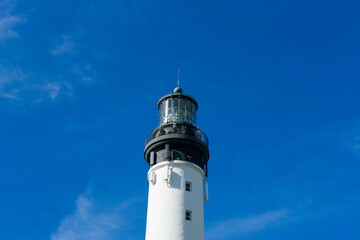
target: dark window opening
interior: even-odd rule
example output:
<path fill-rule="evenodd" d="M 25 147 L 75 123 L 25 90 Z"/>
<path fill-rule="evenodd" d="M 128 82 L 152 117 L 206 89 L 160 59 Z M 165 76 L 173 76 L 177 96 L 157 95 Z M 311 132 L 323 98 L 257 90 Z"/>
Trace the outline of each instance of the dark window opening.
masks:
<path fill-rule="evenodd" d="M 186 182 L 185 187 L 186 191 L 191 192 L 191 182 Z"/>
<path fill-rule="evenodd" d="M 193 220 L 192 219 L 192 212 L 190 210 L 186 210 L 186 212 L 185 219 L 189 221 Z"/>

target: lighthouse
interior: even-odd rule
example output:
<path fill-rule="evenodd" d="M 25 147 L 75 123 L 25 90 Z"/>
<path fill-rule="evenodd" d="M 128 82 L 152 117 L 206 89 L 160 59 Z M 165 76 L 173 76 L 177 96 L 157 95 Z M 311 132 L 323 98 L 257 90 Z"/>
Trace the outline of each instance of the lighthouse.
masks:
<path fill-rule="evenodd" d="M 198 109 L 198 104 L 195 98 L 190 95 L 183 93 L 183 91 L 178 85 L 173 92 L 162 97 L 158 100 L 159 123 L 158 127 L 151 131 L 146 138 L 144 157 L 150 168 L 147 175 L 149 186 L 146 231 L 146 240 L 204 240 L 204 202 L 208 202 L 208 189 L 206 179 L 208 171 L 209 150 L 208 145 L 208 139 L 204 132 L 199 129 L 196 124 L 196 113 Z"/>

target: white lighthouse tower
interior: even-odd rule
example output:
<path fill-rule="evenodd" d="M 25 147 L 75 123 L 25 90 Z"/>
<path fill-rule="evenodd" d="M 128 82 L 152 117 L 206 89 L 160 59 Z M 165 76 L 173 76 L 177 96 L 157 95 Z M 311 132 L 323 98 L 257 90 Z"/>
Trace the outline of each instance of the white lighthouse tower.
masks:
<path fill-rule="evenodd" d="M 147 218 L 146 233 L 146 240 L 204 240 L 204 217 L 203 202 L 207 200 L 207 186 L 206 182 L 207 172 L 207 164 L 209 157 L 208 140 L 206 136 L 196 125 L 196 112 L 198 108 L 198 104 L 194 97 L 183 93 L 181 87 L 176 87 L 173 93 L 164 96 L 158 101 L 159 119 L 159 126 L 147 136 L 144 154 L 145 159 L 150 166 L 147 177 L 149 182 L 149 188 Z"/>

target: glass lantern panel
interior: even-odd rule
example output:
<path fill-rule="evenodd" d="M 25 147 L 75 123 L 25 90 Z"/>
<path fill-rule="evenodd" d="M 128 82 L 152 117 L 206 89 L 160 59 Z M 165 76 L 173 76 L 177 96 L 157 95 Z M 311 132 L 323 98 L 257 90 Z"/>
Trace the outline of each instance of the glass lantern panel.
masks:
<path fill-rule="evenodd" d="M 174 122 L 182 122 L 194 125 L 196 125 L 196 108 L 195 104 L 191 101 L 183 98 L 168 98 L 160 103 L 159 108 L 159 123 L 162 124 Z"/>

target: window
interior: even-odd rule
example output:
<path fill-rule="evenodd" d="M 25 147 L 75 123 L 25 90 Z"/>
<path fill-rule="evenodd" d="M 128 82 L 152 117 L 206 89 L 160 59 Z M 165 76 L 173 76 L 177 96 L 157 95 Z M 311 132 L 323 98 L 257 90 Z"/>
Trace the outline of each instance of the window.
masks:
<path fill-rule="evenodd" d="M 186 191 L 191 192 L 191 182 L 187 182 L 186 180 L 185 189 Z"/>
<path fill-rule="evenodd" d="M 188 210 L 186 210 L 185 218 L 186 220 L 191 221 L 192 219 L 192 211 Z"/>

